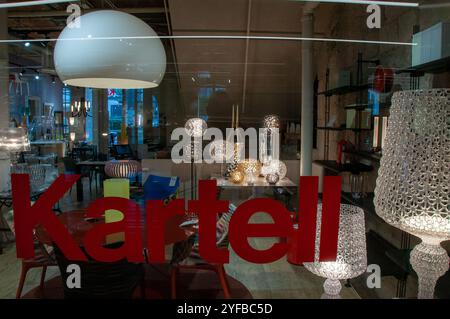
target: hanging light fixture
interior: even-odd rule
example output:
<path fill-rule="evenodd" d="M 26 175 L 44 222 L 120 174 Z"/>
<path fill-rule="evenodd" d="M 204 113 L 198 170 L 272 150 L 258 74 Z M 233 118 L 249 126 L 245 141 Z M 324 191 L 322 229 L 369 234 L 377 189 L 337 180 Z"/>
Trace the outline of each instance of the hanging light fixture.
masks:
<path fill-rule="evenodd" d="M 81 98 L 80 101 L 75 101 L 73 105 L 71 105 L 71 115 L 69 119 L 69 123 L 70 125 L 74 125 L 75 116 L 76 117 L 93 117 L 89 114 L 91 107 L 91 105 L 89 101 L 87 101 L 83 98 Z"/>
<path fill-rule="evenodd" d="M 63 83 L 80 87 L 133 89 L 158 87 L 165 73 L 166 63 L 166 55 L 163 45 L 154 30 L 143 21 L 135 16 L 122 12 L 110 10 L 100 10 L 83 15 L 77 18 L 80 28 L 73 27 L 69 24 L 61 33 L 55 45 L 54 60 L 56 71 Z"/>

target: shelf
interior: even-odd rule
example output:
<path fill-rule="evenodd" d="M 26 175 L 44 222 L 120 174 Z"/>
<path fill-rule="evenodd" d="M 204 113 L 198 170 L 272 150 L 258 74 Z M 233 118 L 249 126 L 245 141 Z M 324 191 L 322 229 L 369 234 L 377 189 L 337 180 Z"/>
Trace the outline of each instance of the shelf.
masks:
<path fill-rule="evenodd" d="M 319 92 L 318 95 L 332 96 L 335 95 L 342 95 L 366 90 L 369 88 L 369 84 L 364 84 L 362 85 L 352 85 L 335 88 L 327 90 L 328 91 Z"/>
<path fill-rule="evenodd" d="M 381 158 L 381 155 L 376 153 L 360 151 L 343 151 L 343 153 L 348 154 L 359 156 L 370 160 L 374 160 L 379 162 Z"/>
<path fill-rule="evenodd" d="M 316 160 L 312 162 L 317 165 L 321 166 L 325 169 L 337 175 L 344 172 L 356 173 L 363 172 L 368 172 L 374 169 L 373 168 L 373 167 L 361 163 L 343 164 L 338 164 L 336 161 L 332 160 Z"/>
<path fill-rule="evenodd" d="M 405 73 L 409 73 L 416 76 L 422 76 L 426 73 L 436 74 L 439 73 L 450 71 L 450 57 L 445 57 L 447 58 L 444 58 L 433 61 L 419 65 L 410 67 L 409 68 L 401 69 L 396 71 L 397 74 Z"/>
<path fill-rule="evenodd" d="M 351 104 L 344 107 L 346 109 L 350 109 L 363 110 L 370 109 L 374 108 L 370 105 L 366 103 L 362 103 L 360 104 Z M 391 104 L 390 102 L 382 102 L 384 103 L 379 103 L 379 108 L 382 109 L 386 109 L 390 108 Z"/>
<path fill-rule="evenodd" d="M 299 133 L 285 133 L 285 139 L 288 140 L 301 140 L 301 134 Z"/>
<path fill-rule="evenodd" d="M 327 130 L 338 131 L 342 131 L 346 129 L 347 128 L 337 127 L 318 127 L 315 129 L 320 130 Z"/>
<path fill-rule="evenodd" d="M 357 132 L 366 131 L 370 131 L 373 129 L 361 129 L 355 128 L 337 127 L 319 127 L 315 128 L 318 130 L 322 130 L 339 131 L 352 131 Z"/>

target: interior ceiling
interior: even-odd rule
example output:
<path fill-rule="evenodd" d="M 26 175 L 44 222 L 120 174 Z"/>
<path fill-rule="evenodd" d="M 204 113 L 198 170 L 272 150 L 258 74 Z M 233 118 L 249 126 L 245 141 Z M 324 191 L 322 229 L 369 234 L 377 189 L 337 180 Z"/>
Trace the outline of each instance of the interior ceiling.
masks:
<path fill-rule="evenodd" d="M 275 104 L 285 109 L 294 104 L 299 104 L 300 96 L 300 71 L 301 43 L 296 41 L 228 39 L 176 39 L 172 41 L 164 40 L 169 55 L 174 54 L 175 58 L 168 70 L 177 75 L 185 106 L 194 105 L 197 100 L 197 94 L 199 86 L 222 86 L 226 88 L 232 102 L 242 105 L 245 96 L 246 106 L 251 105 L 262 113 L 269 112 Z M 127 11 L 146 21 L 159 35 L 208 35 L 299 36 L 301 32 L 302 3 L 287 0 L 142 0 L 82 0 L 81 5 L 83 14 L 91 10 L 106 9 L 115 9 Z M 10 37 L 22 39 L 37 38 L 57 38 L 66 23 L 67 15 L 66 10 L 67 2 L 45 6 L 23 7 L 8 10 L 8 24 Z M 41 44 L 52 52 L 53 43 Z M 40 55 L 41 47 L 35 54 Z M 30 49 L 27 54 L 33 56 Z"/>
<path fill-rule="evenodd" d="M 245 91 L 246 108 L 250 105 L 261 113 L 273 111 L 273 106 L 286 107 L 299 101 L 300 75 L 300 59 L 301 43 L 294 41 L 227 39 L 174 39 L 179 75 L 182 90 L 188 106 L 196 103 L 197 87 L 207 85 L 225 86 L 233 102 L 242 105 Z M 283 0 L 230 0 L 226 1 L 218 0 L 203 1 L 199 0 L 169 0 L 172 32 L 176 36 L 190 35 L 199 36 L 211 35 L 254 36 L 299 36 L 301 32 L 301 17 L 302 5 L 298 2 Z"/>

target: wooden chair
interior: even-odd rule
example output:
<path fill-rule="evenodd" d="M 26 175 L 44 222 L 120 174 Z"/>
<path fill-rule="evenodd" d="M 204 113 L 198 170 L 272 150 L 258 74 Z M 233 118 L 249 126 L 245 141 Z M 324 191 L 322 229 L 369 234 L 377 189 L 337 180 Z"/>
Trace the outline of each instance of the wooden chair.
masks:
<path fill-rule="evenodd" d="M 55 259 L 54 254 L 48 252 L 42 243 L 39 243 L 36 238 L 35 249 L 35 257 L 31 259 L 22 259 L 21 264 L 21 272 L 19 280 L 19 284 L 16 293 L 16 299 L 20 299 L 28 271 L 33 268 L 42 268 L 40 283 L 39 287 L 42 291 L 44 288 L 46 272 L 48 266 L 57 266 Z"/>
<path fill-rule="evenodd" d="M 175 244 L 173 249 L 171 263 L 171 298 L 175 299 L 177 295 L 176 291 L 177 287 L 177 277 L 181 269 L 189 269 L 214 271 L 218 276 L 225 298 L 227 299 L 231 298 L 231 295 L 226 273 L 223 264 L 212 264 L 208 263 L 201 258 L 198 252 L 198 238 L 197 234 L 194 234 L 185 241 Z M 229 243 L 228 234 L 229 221 L 236 208 L 233 204 L 230 204 L 228 212 L 224 213 L 216 223 L 217 248 L 228 248 Z"/>

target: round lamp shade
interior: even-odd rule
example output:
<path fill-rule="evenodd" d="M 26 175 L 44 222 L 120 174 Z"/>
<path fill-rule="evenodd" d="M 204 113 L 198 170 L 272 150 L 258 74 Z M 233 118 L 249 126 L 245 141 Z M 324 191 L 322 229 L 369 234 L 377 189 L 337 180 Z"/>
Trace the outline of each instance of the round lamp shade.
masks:
<path fill-rule="evenodd" d="M 249 158 L 250 159 L 246 159 L 238 164 L 238 169 L 243 172 L 244 172 L 246 176 L 256 177 L 260 175 L 261 171 L 261 165 L 259 161 L 255 159 Z"/>
<path fill-rule="evenodd" d="M 55 45 L 54 58 L 55 69 L 59 77 L 65 84 L 82 87 L 132 89 L 157 87 L 165 74 L 166 62 L 166 54 L 161 41 L 151 27 L 137 17 L 123 12 L 108 10 L 100 10 L 83 15 L 76 19 L 72 25 L 68 25 L 61 33 Z M 74 25 L 79 22 L 79 27 Z"/>
<path fill-rule="evenodd" d="M 272 174 L 276 174 L 278 175 L 280 180 L 284 178 L 286 176 L 287 172 L 287 168 L 285 163 L 279 160 L 271 160 L 271 161 L 264 165 L 263 166 L 261 172 L 264 176 Z"/>
<path fill-rule="evenodd" d="M 207 128 L 207 124 L 206 121 L 201 118 L 190 118 L 185 124 L 185 129 L 188 135 L 192 137 L 202 137 L 205 132 Z"/>
<path fill-rule="evenodd" d="M 280 120 L 278 116 L 273 114 L 271 115 L 266 115 L 263 120 L 263 124 L 264 128 L 271 129 L 275 129 L 280 127 Z"/>
<path fill-rule="evenodd" d="M 113 160 L 115 161 L 110 161 L 106 163 L 105 168 L 105 172 L 109 177 L 116 178 L 135 178 L 140 170 L 140 163 L 136 161 L 132 160 Z"/>
<path fill-rule="evenodd" d="M 235 184 L 239 184 L 243 182 L 245 177 L 244 173 L 239 170 L 235 170 L 231 172 L 230 176 L 230 180 Z"/>

